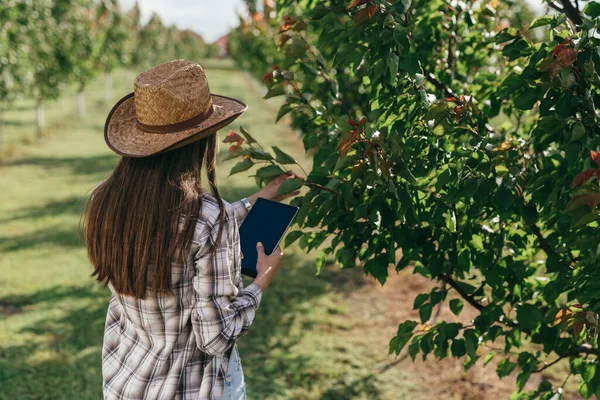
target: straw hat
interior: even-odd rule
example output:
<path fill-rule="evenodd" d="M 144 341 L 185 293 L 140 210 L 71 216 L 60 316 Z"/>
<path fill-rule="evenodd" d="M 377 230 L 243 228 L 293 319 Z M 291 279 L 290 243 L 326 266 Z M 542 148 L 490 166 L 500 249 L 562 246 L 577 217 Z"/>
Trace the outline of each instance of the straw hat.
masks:
<path fill-rule="evenodd" d="M 240 101 L 228 97 L 211 94 L 204 71 L 198 63 L 182 60 L 175 60 L 154 67 L 138 75 L 134 82 L 134 92 L 126 96 L 117 103 L 110 112 L 105 123 L 105 141 L 114 152 L 123 156 L 134 157 L 145 157 L 172 150 L 205 137 L 228 125 L 247 109 L 247 105 Z"/>

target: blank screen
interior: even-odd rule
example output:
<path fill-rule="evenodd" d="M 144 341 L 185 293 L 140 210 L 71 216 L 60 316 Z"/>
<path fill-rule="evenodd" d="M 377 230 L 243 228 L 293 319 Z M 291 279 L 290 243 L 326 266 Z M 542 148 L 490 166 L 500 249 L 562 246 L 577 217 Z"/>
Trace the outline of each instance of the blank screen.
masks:
<path fill-rule="evenodd" d="M 256 244 L 261 241 L 267 255 L 271 254 L 280 241 L 298 211 L 297 207 L 292 206 L 261 198 L 258 198 L 243 222 L 239 229 L 241 250 L 243 256 L 242 263 L 242 273 L 249 276 L 256 277 L 256 267 L 257 257 Z"/>

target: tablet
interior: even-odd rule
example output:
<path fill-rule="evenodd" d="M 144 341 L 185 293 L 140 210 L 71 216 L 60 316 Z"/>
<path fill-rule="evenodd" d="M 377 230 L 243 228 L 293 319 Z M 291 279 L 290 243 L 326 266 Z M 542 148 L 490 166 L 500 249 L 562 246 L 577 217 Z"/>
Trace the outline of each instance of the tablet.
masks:
<path fill-rule="evenodd" d="M 239 229 L 242 258 L 242 274 L 255 278 L 257 275 L 256 265 L 257 261 L 257 255 L 256 244 L 261 241 L 267 255 L 271 254 L 279 244 L 293 220 L 299 208 L 262 198 L 258 198 L 241 225 Z"/>

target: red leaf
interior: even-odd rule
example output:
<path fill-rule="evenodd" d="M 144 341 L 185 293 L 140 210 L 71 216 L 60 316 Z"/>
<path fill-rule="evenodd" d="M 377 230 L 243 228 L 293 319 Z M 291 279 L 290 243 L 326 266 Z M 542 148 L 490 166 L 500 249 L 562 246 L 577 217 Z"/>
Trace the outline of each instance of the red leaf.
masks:
<path fill-rule="evenodd" d="M 583 331 L 584 325 L 584 321 L 582 320 L 577 320 L 574 324 L 573 326 L 574 332 L 575 337 L 578 337 L 581 333 Z"/>
<path fill-rule="evenodd" d="M 587 182 L 597 171 L 598 170 L 593 169 L 589 169 L 587 170 L 582 172 L 575 176 L 572 183 L 572 187 L 575 187 L 583 184 Z"/>
<path fill-rule="evenodd" d="M 450 98 L 446 98 L 445 101 L 448 102 L 455 102 L 458 100 L 454 97 L 448 97 Z"/>
<path fill-rule="evenodd" d="M 549 66 L 548 70 L 550 77 L 553 78 L 559 75 L 560 72 L 563 68 L 563 66 L 556 62 L 554 62 Z"/>
<path fill-rule="evenodd" d="M 353 127 L 357 127 L 359 124 L 355 121 L 351 119 L 349 119 L 348 118 L 347 123 Z"/>
<path fill-rule="evenodd" d="M 572 39 L 567 39 L 555 47 L 552 52 L 552 55 L 560 66 L 565 67 L 571 66 L 577 59 L 578 52 L 572 45 Z"/>
<path fill-rule="evenodd" d="M 229 147 L 228 152 L 231 153 L 235 151 L 240 148 L 240 145 L 238 144 L 234 145 L 233 145 Z"/>
<path fill-rule="evenodd" d="M 223 143 L 228 143 L 237 142 L 238 144 L 238 146 L 242 143 L 244 139 L 235 132 L 234 131 L 230 131 L 230 132 L 223 141 Z"/>
<path fill-rule="evenodd" d="M 355 129 L 347 139 L 343 141 L 339 147 L 339 153 L 340 157 L 345 157 L 345 156 L 357 139 L 358 137 L 358 131 L 356 130 Z"/>
<path fill-rule="evenodd" d="M 552 56 L 556 56 L 557 52 L 561 51 L 559 50 L 565 47 L 565 45 L 568 45 L 572 43 L 572 39 L 571 38 L 567 38 L 569 39 L 566 39 L 554 48 L 552 52 Z"/>
<path fill-rule="evenodd" d="M 279 40 L 278 45 L 280 48 L 285 45 L 286 42 L 290 39 L 291 39 L 291 36 L 286 34 L 282 34 Z"/>
<path fill-rule="evenodd" d="M 377 4 L 370 4 L 368 7 L 368 14 L 370 18 L 375 14 L 378 8 Z"/>
<path fill-rule="evenodd" d="M 367 3 L 367 0 L 353 0 L 349 6 L 348 8 L 350 9 L 356 7 L 357 7 L 366 3 Z"/>
<path fill-rule="evenodd" d="M 571 200 L 567 205 L 568 210 L 579 208 L 586 205 L 591 209 L 594 210 L 596 209 L 597 205 L 600 201 L 600 193 L 589 193 L 585 194 L 572 198 Z"/>
<path fill-rule="evenodd" d="M 362 117 L 360 121 L 358 123 L 359 126 L 363 126 L 367 123 L 367 119 L 366 117 Z"/>
<path fill-rule="evenodd" d="M 273 74 L 271 72 L 267 72 L 263 75 L 262 80 L 263 82 L 272 81 L 273 77 Z"/>
<path fill-rule="evenodd" d="M 276 64 L 274 65 L 273 65 L 272 69 L 275 70 L 280 70 L 280 67 Z"/>
<path fill-rule="evenodd" d="M 357 26 L 365 22 L 370 18 L 368 10 L 364 8 L 358 11 L 354 16 L 353 23 L 354 26 Z"/>
<path fill-rule="evenodd" d="M 572 319 L 574 315 L 573 311 L 567 308 L 563 308 L 558 311 L 558 312 L 555 317 L 555 319 L 552 325 L 551 326 L 553 327 L 567 322 Z"/>
<path fill-rule="evenodd" d="M 595 151 L 591 151 L 591 156 L 594 161 L 595 161 L 598 166 L 600 166 L 600 153 Z"/>

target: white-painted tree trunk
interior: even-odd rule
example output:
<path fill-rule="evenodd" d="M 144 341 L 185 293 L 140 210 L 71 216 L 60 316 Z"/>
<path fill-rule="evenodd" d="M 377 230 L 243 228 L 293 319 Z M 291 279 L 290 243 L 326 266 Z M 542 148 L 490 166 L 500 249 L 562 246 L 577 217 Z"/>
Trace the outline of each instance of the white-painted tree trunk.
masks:
<path fill-rule="evenodd" d="M 86 112 L 85 105 L 85 95 L 83 91 L 83 88 L 80 88 L 77 92 L 76 97 L 77 95 L 77 111 L 78 115 L 83 116 L 84 116 Z"/>
<path fill-rule="evenodd" d="M 43 127 L 45 126 L 45 116 L 44 112 L 43 101 L 41 97 L 38 97 L 36 103 L 36 132 L 38 140 L 41 139 Z"/>
<path fill-rule="evenodd" d="M 112 79 L 110 71 L 105 71 L 105 101 L 106 103 L 110 103 L 112 99 Z"/>

